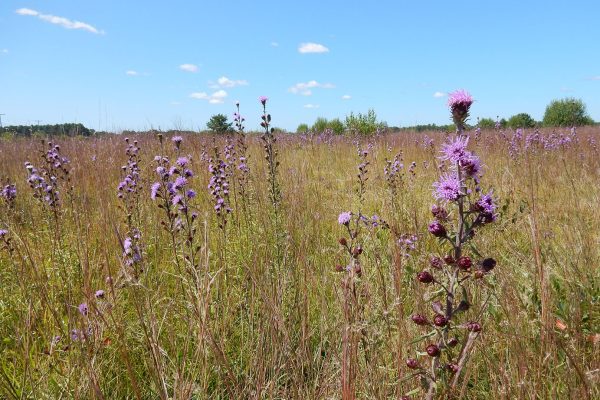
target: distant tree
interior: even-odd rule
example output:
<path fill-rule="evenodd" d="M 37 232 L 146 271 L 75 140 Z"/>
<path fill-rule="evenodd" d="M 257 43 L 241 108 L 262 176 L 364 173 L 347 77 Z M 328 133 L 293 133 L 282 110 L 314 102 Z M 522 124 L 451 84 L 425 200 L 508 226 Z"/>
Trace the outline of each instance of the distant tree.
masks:
<path fill-rule="evenodd" d="M 307 133 L 309 129 L 309 126 L 307 124 L 303 123 L 302 123 L 300 124 L 299 124 L 296 130 L 297 133 Z"/>
<path fill-rule="evenodd" d="M 495 128 L 496 121 L 491 118 L 483 118 L 479 120 L 478 127 L 482 129 L 491 129 Z"/>
<path fill-rule="evenodd" d="M 321 133 L 325 131 L 328 127 L 328 121 L 325 117 L 320 117 L 315 120 L 315 121 L 311 129 L 316 133 Z"/>
<path fill-rule="evenodd" d="M 334 119 L 329 121 L 327 125 L 328 129 L 332 130 L 334 134 L 339 135 L 343 134 L 345 130 L 345 127 L 343 123 L 340 119 L 336 118 Z"/>
<path fill-rule="evenodd" d="M 352 111 L 347 117 L 346 115 L 345 124 L 346 128 L 351 134 L 370 135 L 376 133 L 378 129 L 387 128 L 387 123 L 377 120 L 377 116 L 374 110 L 370 109 L 366 114 L 359 113 L 355 115 Z"/>
<path fill-rule="evenodd" d="M 510 117 L 507 122 L 507 126 L 514 129 L 521 128 L 531 128 L 536 126 L 536 122 L 529 114 L 525 113 L 520 113 Z"/>
<path fill-rule="evenodd" d="M 546 108 L 543 120 L 544 126 L 553 127 L 562 127 L 590 125 L 595 123 L 587 113 L 586 106 L 581 99 L 569 98 L 564 98 L 566 99 L 553 100 Z"/>
<path fill-rule="evenodd" d="M 233 124 L 228 122 L 226 115 L 222 114 L 217 114 L 212 116 L 206 125 L 209 130 L 215 133 L 222 133 L 231 132 Z"/>

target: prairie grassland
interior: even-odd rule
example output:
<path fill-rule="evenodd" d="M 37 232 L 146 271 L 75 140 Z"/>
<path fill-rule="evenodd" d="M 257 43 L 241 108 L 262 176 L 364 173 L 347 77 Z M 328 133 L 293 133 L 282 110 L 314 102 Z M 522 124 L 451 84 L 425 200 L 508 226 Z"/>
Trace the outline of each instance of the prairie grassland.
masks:
<path fill-rule="evenodd" d="M 323 399 L 342 398 L 343 331 L 350 328 L 358 338 L 352 376 L 357 398 L 377 399 L 424 396 L 404 361 L 423 346 L 412 341 L 424 332 L 409 319 L 414 312 L 429 314 L 430 293 L 414 278 L 428 264 L 430 255 L 441 255 L 438 240 L 426 231 L 431 218 L 432 184 L 438 177 L 439 148 L 446 138 L 440 133 L 400 133 L 362 139 L 322 136 L 279 136 L 275 146 L 280 164 L 276 177 L 282 196 L 281 204 L 273 207 L 262 141 L 252 135 L 246 135 L 248 178 L 244 183 L 241 169 L 228 169 L 231 214 L 215 214 L 215 200 L 207 188 L 211 178 L 208 167 L 216 146 L 226 163 L 239 157 L 240 148 L 235 136 L 230 139 L 238 155 L 224 159 L 225 137 L 184 135 L 179 155 L 189 155 L 192 174 L 186 185 L 198 194 L 189 200 L 189 211 L 197 213 L 193 228 L 173 229 L 159 199 L 150 199 L 150 186 L 157 180 L 155 155 L 164 154 L 174 161 L 178 155 L 168 135 L 162 147 L 153 133 L 128 138 L 139 142 L 140 194 L 128 208 L 116 194 L 127 164 L 125 139 L 119 135 L 94 138 L 54 138 L 63 156 L 68 157 L 69 181 L 59 181 L 61 204 L 54 208 L 34 197 L 24 164 L 27 160 L 39 169 L 47 145 L 35 138 L 0 141 L 0 178 L 16 184 L 17 194 L 13 207 L 1 202 L 0 229 L 7 229 L 0 255 L 0 398 L 17 399 L 99 398 L 176 399 L 198 398 Z M 484 327 L 461 378 L 459 399 L 597 399 L 600 395 L 600 297 L 600 154 L 593 141 L 600 140 L 598 128 L 588 128 L 571 135 L 566 129 L 562 140 L 548 131 L 538 137 L 528 130 L 520 140 L 511 132 L 486 131 L 471 136 L 469 147 L 484 161 L 483 191 L 491 189 L 499 206 L 497 222 L 478 231 L 474 240 L 478 253 L 497 259 L 497 266 L 471 294 L 484 307 L 467 310 L 466 320 L 478 319 Z M 363 249 L 359 319 L 348 325 L 344 315 L 343 273 L 335 269 L 346 262 L 338 240 L 346 233 L 337 221 L 339 213 L 352 210 L 383 218 L 390 229 L 362 230 L 360 238 Z M 369 152 L 364 202 L 357 197 L 357 145 Z M 384 173 L 385 163 L 401 152 L 403 165 L 393 192 Z M 417 235 L 417 246 L 406 257 L 397 242 L 401 234 Z M 140 231 L 131 248 L 132 226 Z"/>

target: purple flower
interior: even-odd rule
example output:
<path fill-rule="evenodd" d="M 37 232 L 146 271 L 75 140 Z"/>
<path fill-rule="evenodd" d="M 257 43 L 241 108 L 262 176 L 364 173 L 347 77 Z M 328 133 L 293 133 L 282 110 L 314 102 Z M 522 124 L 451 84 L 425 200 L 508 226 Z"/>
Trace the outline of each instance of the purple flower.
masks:
<path fill-rule="evenodd" d="M 125 254 L 130 254 L 131 252 L 132 244 L 132 240 L 130 237 L 126 237 L 123 242 L 124 255 Z"/>
<path fill-rule="evenodd" d="M 80 332 L 79 330 L 75 329 L 73 329 L 70 333 L 70 337 L 72 341 L 77 341 L 79 340 Z"/>
<path fill-rule="evenodd" d="M 6 236 L 8 234 L 8 230 L 4 229 L 0 229 L 0 238 L 4 238 L 4 236 Z"/>
<path fill-rule="evenodd" d="M 467 111 L 472 104 L 473 100 L 472 96 L 466 91 L 461 89 L 456 91 L 449 94 L 448 101 L 448 105 L 453 112 L 456 109 L 463 109 Z"/>
<path fill-rule="evenodd" d="M 457 176 L 453 174 L 446 174 L 441 177 L 439 181 L 434 183 L 435 191 L 435 197 L 439 200 L 452 201 L 456 201 L 461 195 L 461 183 Z"/>
<path fill-rule="evenodd" d="M 101 289 L 95 292 L 95 297 L 98 299 L 103 299 L 105 296 L 105 291 Z"/>
<path fill-rule="evenodd" d="M 348 225 L 350 222 L 352 214 L 351 212 L 343 212 L 339 214 L 338 219 L 338 223 L 341 225 Z"/>
<path fill-rule="evenodd" d="M 87 316 L 88 314 L 88 307 L 87 303 L 83 303 L 78 306 L 79 313 L 80 312 L 83 316 Z"/>
<path fill-rule="evenodd" d="M 476 206 L 477 210 L 487 214 L 493 214 L 497 207 L 494 202 L 492 196 L 492 191 L 489 192 L 489 193 L 482 195 L 478 201 L 476 202 Z"/>
<path fill-rule="evenodd" d="M 172 199 L 172 203 L 174 206 L 177 205 L 182 204 L 182 200 L 183 200 L 182 196 L 178 195 L 175 195 Z"/>
<path fill-rule="evenodd" d="M 267 100 L 268 102 L 268 97 L 264 96 L 261 96 L 260 95 L 259 100 L 263 106 L 266 105 Z"/>
<path fill-rule="evenodd" d="M 440 156 L 440 159 L 454 161 L 452 162 L 462 161 L 469 153 L 466 149 L 469 139 L 468 137 L 464 136 L 459 136 L 453 141 L 448 142 L 442 145 L 442 156 Z"/>
<path fill-rule="evenodd" d="M 194 190 L 190 189 L 188 190 L 187 190 L 186 194 L 189 199 L 190 197 L 190 199 L 195 197 L 196 196 L 196 192 Z"/>
<path fill-rule="evenodd" d="M 180 167 L 184 167 L 189 163 L 189 159 L 186 157 L 179 157 L 176 162 Z"/>
<path fill-rule="evenodd" d="M 154 200 L 155 200 L 161 185 L 159 182 L 156 182 L 152 184 L 151 189 L 151 199 Z"/>
<path fill-rule="evenodd" d="M 179 147 L 183 139 L 181 136 L 175 136 L 170 140 L 172 140 L 177 148 Z"/>
<path fill-rule="evenodd" d="M 183 188 L 187 183 L 187 179 L 184 177 L 180 176 L 178 177 L 177 177 L 174 184 L 174 188 L 178 190 Z"/>
<path fill-rule="evenodd" d="M 460 160 L 460 164 L 467 176 L 472 177 L 479 175 L 481 171 L 481 160 L 475 155 L 469 152 L 467 152 L 464 157 Z"/>
<path fill-rule="evenodd" d="M 447 233 L 446 229 L 445 228 L 442 224 L 437 221 L 433 221 L 435 222 L 430 223 L 428 227 L 429 232 L 432 234 L 436 237 L 445 237 Z"/>

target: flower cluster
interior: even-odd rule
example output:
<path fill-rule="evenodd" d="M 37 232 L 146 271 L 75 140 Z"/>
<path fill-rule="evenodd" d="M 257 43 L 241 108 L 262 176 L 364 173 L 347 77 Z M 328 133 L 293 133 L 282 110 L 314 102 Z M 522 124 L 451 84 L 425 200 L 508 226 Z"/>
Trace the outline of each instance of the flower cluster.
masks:
<path fill-rule="evenodd" d="M 208 170 L 211 176 L 208 186 L 209 191 L 215 202 L 214 209 L 220 220 L 220 226 L 224 227 L 226 223 L 226 216 L 232 212 L 229 201 L 230 188 L 229 187 L 229 165 L 223 160 L 221 158 L 217 148 L 215 148 L 215 156 L 209 162 Z M 227 153 L 228 145 L 225 151 Z"/>
<path fill-rule="evenodd" d="M 125 142 L 127 143 L 126 154 L 128 158 L 127 164 L 121 167 L 122 171 L 124 171 L 125 175 L 124 179 L 119 184 L 117 188 L 118 193 L 117 196 L 122 199 L 127 196 L 136 197 L 140 187 L 140 182 L 139 151 L 137 139 L 131 143 L 129 142 L 129 138 L 125 138 Z"/>
<path fill-rule="evenodd" d="M 69 181 L 69 172 L 68 168 L 69 160 L 60 154 L 60 146 L 50 142 L 48 150 L 42 154 L 42 158 L 45 162 L 43 167 L 38 169 L 28 161 L 24 163 L 29 175 L 27 181 L 34 192 L 33 196 L 47 205 L 56 213 L 59 209 L 61 200 L 59 186 L 61 181 Z"/>
<path fill-rule="evenodd" d="M 3 199 L 5 203 L 9 208 L 14 206 L 14 203 L 16 199 L 17 193 L 16 186 L 13 184 L 8 183 L 8 184 L 3 187 L 0 191 L 0 198 L 2 198 Z"/>
<path fill-rule="evenodd" d="M 461 131 L 464 129 L 464 125 L 469 115 L 469 111 L 471 106 L 473 102 L 473 99 L 469 93 L 464 90 L 457 90 L 457 91 L 450 93 L 448 99 L 448 105 L 451 111 L 452 116 L 453 120 L 457 126 L 458 130 Z"/>

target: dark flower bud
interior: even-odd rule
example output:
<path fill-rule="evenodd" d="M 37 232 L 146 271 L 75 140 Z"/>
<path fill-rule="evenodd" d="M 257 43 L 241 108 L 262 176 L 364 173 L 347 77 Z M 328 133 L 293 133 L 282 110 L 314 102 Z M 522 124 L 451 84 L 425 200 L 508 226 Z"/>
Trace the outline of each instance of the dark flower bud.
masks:
<path fill-rule="evenodd" d="M 362 269 L 360 265 L 358 264 L 353 268 L 355 269 L 355 273 L 360 277 L 362 276 Z"/>
<path fill-rule="evenodd" d="M 417 360 L 413 358 L 410 358 L 406 360 L 406 364 L 408 368 L 413 369 L 415 369 L 419 367 L 418 362 Z"/>
<path fill-rule="evenodd" d="M 478 271 L 475 271 L 474 275 L 475 279 L 480 279 L 484 277 L 485 275 L 484 271 L 480 270 L 476 270 Z"/>
<path fill-rule="evenodd" d="M 431 209 L 432 214 L 436 220 L 441 221 L 439 222 L 447 221 L 448 217 L 448 213 L 446 209 L 437 205 L 433 205 Z"/>
<path fill-rule="evenodd" d="M 432 256 L 430 259 L 430 264 L 433 268 L 438 269 L 442 269 L 443 265 L 443 261 L 440 257 Z"/>
<path fill-rule="evenodd" d="M 455 263 L 455 262 L 454 258 L 450 255 L 448 255 L 444 257 L 444 262 L 449 265 L 451 265 Z"/>
<path fill-rule="evenodd" d="M 428 227 L 429 232 L 435 236 L 436 237 L 445 237 L 447 233 L 447 232 L 444 226 L 437 221 L 433 221 L 435 222 L 430 223 Z"/>
<path fill-rule="evenodd" d="M 343 246 L 347 246 L 347 242 L 346 238 L 343 237 L 339 239 L 339 244 Z"/>
<path fill-rule="evenodd" d="M 459 343 L 457 338 L 453 337 L 454 338 L 449 339 L 447 345 L 452 348 L 456 346 Z"/>
<path fill-rule="evenodd" d="M 335 267 L 335 271 L 338 272 L 342 272 L 344 269 L 345 268 L 341 265 L 337 264 Z"/>
<path fill-rule="evenodd" d="M 450 363 L 446 365 L 447 369 L 451 372 L 454 373 L 458 372 L 459 367 L 458 364 L 452 363 Z"/>
<path fill-rule="evenodd" d="M 427 346 L 426 351 L 429 356 L 434 357 L 438 357 L 440 354 L 440 350 L 438 346 L 434 344 L 431 344 Z"/>
<path fill-rule="evenodd" d="M 448 322 L 448 321 L 446 317 L 440 314 L 437 314 L 434 318 L 434 320 L 433 321 L 436 326 L 441 327 L 446 326 Z"/>
<path fill-rule="evenodd" d="M 411 317 L 412 321 L 416 324 L 421 326 L 424 325 L 428 324 L 427 318 L 420 314 L 413 314 Z"/>
<path fill-rule="evenodd" d="M 463 270 L 467 270 L 472 266 L 472 262 L 470 258 L 471 257 L 463 256 L 457 260 L 457 264 L 459 268 Z"/>
<path fill-rule="evenodd" d="M 434 279 L 432 275 L 427 271 L 422 271 L 418 273 L 417 274 L 417 278 L 421 283 L 425 283 L 427 284 L 433 282 Z"/>
<path fill-rule="evenodd" d="M 468 322 L 467 325 L 467 329 L 472 332 L 480 332 L 482 328 L 481 329 L 481 325 L 477 322 Z"/>
<path fill-rule="evenodd" d="M 496 260 L 492 258 L 485 258 L 481 263 L 482 269 L 486 272 L 488 272 L 495 268 L 496 264 Z"/>
<path fill-rule="evenodd" d="M 358 246 L 353 249 L 352 253 L 355 258 L 362 254 L 362 247 Z"/>

